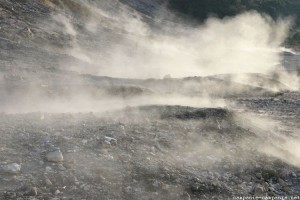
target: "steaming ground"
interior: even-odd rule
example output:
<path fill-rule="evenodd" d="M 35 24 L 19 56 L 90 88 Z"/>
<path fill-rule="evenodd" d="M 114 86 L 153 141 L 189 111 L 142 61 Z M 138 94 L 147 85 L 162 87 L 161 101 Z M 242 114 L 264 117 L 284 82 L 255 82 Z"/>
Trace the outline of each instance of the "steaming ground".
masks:
<path fill-rule="evenodd" d="M 300 114 L 299 70 L 300 56 L 294 51 L 281 48 L 290 20 L 284 19 L 275 22 L 257 13 L 246 13 L 234 18 L 221 20 L 211 19 L 199 27 L 181 23 L 179 19 L 164 8 L 163 1 L 102 1 L 96 2 L 64 0 L 59 2 L 45 0 L 7 1 L 0 2 L 0 62 L 0 151 L 0 199 L 148 199 L 231 199 L 238 196 L 272 197 L 287 196 L 296 196 L 300 194 L 300 148 L 299 128 Z"/>
<path fill-rule="evenodd" d="M 144 106 L 140 107 L 130 107 L 105 114 L 87 113 L 77 114 L 73 113 L 59 114 L 42 113 L 22 114 L 1 114 L 1 131 L 2 135 L 1 146 L 1 183 L 2 199 L 32 198 L 41 199 L 50 199 L 54 198 L 65 199 L 148 199 L 156 198 L 165 199 L 229 199 L 237 195 L 260 196 L 264 195 L 275 196 L 299 194 L 299 159 L 298 154 L 292 146 L 284 144 L 293 136 L 294 147 L 299 147 L 299 138 L 295 131 L 299 130 L 298 124 L 294 123 L 287 128 L 283 126 L 275 127 L 274 122 L 264 118 L 260 119 L 255 115 L 245 115 L 220 108 L 197 108 L 177 106 Z M 57 148 L 61 150 L 63 158 L 59 156 L 49 163 L 48 157 L 49 152 L 56 152 Z M 293 111 L 278 111 L 284 114 L 298 116 L 294 121 L 299 120 L 298 112 L 299 100 L 298 105 L 294 107 Z M 21 165 L 21 169 L 6 169 L 12 162 Z M 263 103 L 251 103 L 260 111 L 265 109 Z M 275 149 L 266 153 L 260 147 L 271 147 Z M 276 149 L 279 154 L 272 155 Z M 263 124 L 255 122 L 255 118 Z"/>

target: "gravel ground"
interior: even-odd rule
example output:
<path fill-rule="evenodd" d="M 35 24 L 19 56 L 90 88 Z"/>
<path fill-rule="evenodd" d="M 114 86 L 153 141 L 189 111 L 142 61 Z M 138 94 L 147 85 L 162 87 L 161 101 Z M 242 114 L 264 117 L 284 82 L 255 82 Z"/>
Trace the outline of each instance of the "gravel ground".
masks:
<path fill-rule="evenodd" d="M 300 169 L 271 156 L 265 154 L 256 149 L 263 136 L 265 140 L 273 141 L 272 135 L 262 136 L 242 124 L 239 115 L 224 109 L 204 109 L 176 106 L 146 106 L 142 107 L 131 107 L 110 113 L 55 114 L 45 113 L 19 114 L 1 114 L 1 186 L 1 199 L 158 199 L 231 199 L 235 196 L 283 196 L 299 194 Z"/>
<path fill-rule="evenodd" d="M 88 67 L 89 63 L 66 53 L 66 49 L 78 45 L 86 50 L 111 45 L 107 38 L 113 38 L 114 42 L 130 40 L 130 35 L 112 22 L 103 21 L 101 28 L 101 37 L 95 37 L 94 33 L 85 34 L 81 18 L 85 14 L 84 9 L 78 12 L 79 18 L 69 13 L 78 5 L 71 3 L 64 13 L 78 32 L 76 37 L 67 34 L 60 28 L 63 24 L 52 17 L 62 11 L 52 8 L 47 0 L 0 0 L 0 138 L 0 200 L 64 200 L 153 199 L 171 200 L 176 199 L 188 200 L 193 199 L 236 199 L 240 197 L 297 197 L 300 193 L 300 169 L 299 149 L 300 91 L 293 91 L 274 77 L 260 74 L 245 74 L 252 84 L 234 82 L 231 75 L 223 75 L 203 77 L 172 78 L 167 76 L 163 79 L 131 79 L 104 77 L 78 73 L 61 67 L 61 63 L 74 63 Z M 148 21 L 162 2 L 158 0 L 152 1 L 123 1 L 148 16 Z M 284 64 L 289 71 L 299 72 L 299 55 L 289 53 L 284 56 Z M 107 52 L 101 51 L 101 56 L 93 55 L 104 59 Z M 101 19 L 105 18 L 101 12 Z"/>

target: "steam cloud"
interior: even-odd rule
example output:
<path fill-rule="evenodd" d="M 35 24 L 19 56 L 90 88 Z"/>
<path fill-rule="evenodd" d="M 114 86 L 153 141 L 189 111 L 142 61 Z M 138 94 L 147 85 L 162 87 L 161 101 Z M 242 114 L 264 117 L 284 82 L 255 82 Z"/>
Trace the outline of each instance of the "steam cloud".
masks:
<path fill-rule="evenodd" d="M 84 66 L 77 66 L 73 64 L 73 69 L 81 73 L 90 73 L 103 76 L 121 77 L 128 78 L 160 78 L 169 73 L 173 77 L 200 76 L 229 73 L 267 73 L 279 66 L 281 62 L 280 51 L 281 53 L 281 46 L 287 35 L 291 20 L 287 19 L 282 19 L 274 21 L 268 17 L 255 12 L 248 12 L 232 18 L 226 18 L 222 20 L 213 18 L 208 19 L 204 24 L 198 27 L 190 26 L 186 24 L 163 23 L 162 19 L 154 19 L 151 25 L 143 21 L 141 17 L 137 13 L 130 15 L 128 10 L 124 8 L 117 14 L 106 12 L 99 7 L 95 7 L 90 11 L 94 14 L 85 22 L 87 30 L 93 32 L 95 36 L 109 42 L 91 50 L 86 51 L 81 46 L 75 45 L 68 53 L 82 61 L 84 61 L 88 64 Z M 104 26 L 118 34 L 122 35 L 121 39 L 115 40 L 109 35 L 102 34 L 102 28 Z M 62 18 L 66 31 L 76 37 L 72 24 L 68 24 L 66 20 Z M 161 30 L 154 29 L 150 26 L 157 26 Z M 90 8 L 90 4 L 86 4 L 86 7 Z M 176 18 L 171 20 L 176 22 Z"/>
<path fill-rule="evenodd" d="M 178 77 L 201 76 L 223 74 L 242 74 L 230 78 L 232 81 L 255 86 L 264 87 L 272 91 L 279 91 L 278 86 L 271 86 L 243 76 L 244 73 L 266 73 L 272 79 L 271 72 L 281 65 L 281 46 L 287 35 L 291 19 L 280 19 L 274 22 L 270 17 L 254 12 L 248 12 L 234 17 L 222 19 L 210 18 L 202 25 L 196 27 L 182 22 L 175 16 L 165 9 L 157 10 L 156 18 L 148 18 L 116 1 L 100 1 L 96 2 L 80 1 L 76 8 L 65 5 L 64 10 L 69 12 L 58 10 L 59 14 L 54 13 L 51 19 L 46 20 L 43 29 L 63 34 L 67 39 L 65 47 L 55 51 L 63 55 L 69 55 L 75 59 L 69 60 L 61 59 L 59 67 L 64 70 L 75 71 L 81 74 L 139 79 L 150 78 L 159 79 L 167 75 Z M 116 99 L 113 104 L 111 98 L 103 94 L 100 101 L 94 98 L 94 91 L 79 89 L 69 91 L 69 97 L 51 100 L 43 97 L 42 92 L 48 85 L 47 81 L 41 80 L 43 87 L 30 86 L 27 98 L 23 96 L 21 103 L 18 97 L 14 97 L 15 101 L 9 102 L 3 106 L 2 110 L 11 112 L 50 111 L 48 112 L 66 111 L 75 112 L 92 110 L 101 111 L 106 108 L 117 108 L 130 105 L 153 104 L 159 103 L 164 104 L 178 104 L 203 107 L 225 106 L 224 100 L 214 100 L 204 92 L 201 98 L 192 98 L 174 94 L 172 98 L 158 95 L 150 97 L 146 96 L 128 100 Z M 297 90 L 299 86 L 299 77 L 283 71 L 277 78 L 291 89 Z M 66 81 L 75 85 L 82 85 L 87 83 L 79 76 L 70 80 L 66 79 L 55 81 L 55 84 L 65 85 Z M 224 88 L 219 88 L 213 82 L 201 86 L 213 89 L 218 93 L 225 92 Z M 231 89 L 241 89 L 236 85 L 226 85 Z M 189 87 L 198 88 L 199 84 L 190 84 Z M 51 48 L 44 45 L 45 50 Z"/>

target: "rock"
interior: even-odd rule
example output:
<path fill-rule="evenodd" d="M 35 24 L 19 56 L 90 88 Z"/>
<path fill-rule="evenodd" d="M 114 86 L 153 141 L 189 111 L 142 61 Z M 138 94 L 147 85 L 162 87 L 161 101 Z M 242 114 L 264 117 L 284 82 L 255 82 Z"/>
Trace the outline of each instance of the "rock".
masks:
<path fill-rule="evenodd" d="M 262 174 L 261 173 L 257 173 L 256 176 L 257 179 L 262 179 Z"/>
<path fill-rule="evenodd" d="M 38 192 L 38 189 L 35 187 L 30 187 L 27 194 L 29 196 L 37 196 Z"/>
<path fill-rule="evenodd" d="M 50 162 L 62 162 L 63 160 L 63 156 L 61 151 L 60 150 L 56 150 L 58 151 L 50 152 L 46 155 L 47 160 Z"/>
<path fill-rule="evenodd" d="M 132 193 L 133 190 L 132 187 L 128 186 L 123 190 L 128 194 Z"/>
<path fill-rule="evenodd" d="M 254 190 L 254 196 L 256 197 L 260 197 L 265 196 L 265 190 L 263 186 L 259 185 L 257 185 Z"/>
<path fill-rule="evenodd" d="M 248 188 L 247 187 L 245 183 L 243 183 L 238 185 L 237 184 L 237 189 L 244 191 Z"/>
<path fill-rule="evenodd" d="M 297 178 L 297 174 L 295 172 L 291 172 L 290 175 L 291 177 L 296 178 Z"/>
<path fill-rule="evenodd" d="M 14 175 L 19 173 L 21 170 L 21 165 L 20 165 L 16 163 L 11 163 L 13 164 L 8 164 L 3 167 L 4 172 L 10 174 Z"/>
<path fill-rule="evenodd" d="M 279 180 L 279 184 L 283 187 L 288 185 L 287 184 L 284 180 L 280 178 Z"/>
<path fill-rule="evenodd" d="M 289 175 L 289 172 L 285 170 L 284 170 L 279 173 L 279 177 L 282 179 L 286 179 Z"/>
<path fill-rule="evenodd" d="M 157 180 L 155 180 L 152 184 L 153 187 L 158 188 L 161 186 L 161 182 L 160 182 Z"/>
<path fill-rule="evenodd" d="M 59 164 L 58 167 L 59 170 L 64 171 L 67 169 L 61 164 Z"/>
<path fill-rule="evenodd" d="M 192 184 L 191 187 L 191 191 L 195 193 L 199 191 L 200 187 L 200 185 L 198 184 Z"/>
<path fill-rule="evenodd" d="M 282 190 L 288 194 L 292 191 L 291 190 L 289 186 L 284 186 L 283 185 Z"/>
<path fill-rule="evenodd" d="M 181 194 L 181 198 L 179 199 L 186 200 L 191 200 L 191 198 L 189 194 L 190 193 L 184 192 Z"/>
<path fill-rule="evenodd" d="M 59 190 L 55 190 L 54 195 L 57 195 L 61 193 Z"/>
<path fill-rule="evenodd" d="M 83 184 L 79 187 L 85 191 L 89 191 L 91 187 L 89 185 Z"/>
<path fill-rule="evenodd" d="M 14 199 L 16 199 L 17 198 L 17 194 L 14 192 L 9 193 L 11 192 L 5 192 L 7 196 L 7 198 Z"/>
<path fill-rule="evenodd" d="M 45 172 L 51 172 L 52 170 L 53 169 L 49 166 L 46 166 L 45 170 L 47 171 Z"/>
<path fill-rule="evenodd" d="M 84 139 L 82 141 L 83 146 L 84 144 L 85 146 L 88 142 L 88 140 Z"/>
<path fill-rule="evenodd" d="M 50 179 L 46 178 L 45 181 L 46 186 L 48 187 L 52 186 L 52 181 L 51 183 Z"/>
<path fill-rule="evenodd" d="M 268 190 L 272 192 L 275 192 L 276 191 L 273 186 L 269 186 L 271 187 L 268 187 Z"/>
<path fill-rule="evenodd" d="M 269 187 L 269 184 L 266 182 L 265 182 L 261 185 L 264 187 L 265 191 L 267 191 Z"/>
<path fill-rule="evenodd" d="M 117 139 L 111 137 L 105 136 L 103 144 L 106 146 L 116 146 L 117 144 Z"/>

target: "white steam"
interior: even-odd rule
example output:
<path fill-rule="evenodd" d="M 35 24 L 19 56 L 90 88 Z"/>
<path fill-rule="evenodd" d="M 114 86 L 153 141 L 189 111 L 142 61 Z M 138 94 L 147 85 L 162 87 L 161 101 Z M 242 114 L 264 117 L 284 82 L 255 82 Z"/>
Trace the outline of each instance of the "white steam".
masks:
<path fill-rule="evenodd" d="M 226 18 L 222 20 L 213 18 L 208 19 L 202 26 L 196 27 L 178 23 L 174 26 L 170 23 L 163 23 L 159 24 L 160 19 L 155 19 L 156 26 L 161 27 L 165 31 L 161 32 L 153 29 L 149 24 L 142 21 L 142 17 L 136 13 L 129 14 L 130 11 L 123 7 L 118 10 L 117 14 L 111 13 L 98 7 L 85 4 L 92 14 L 89 19 L 84 19 L 88 31 L 91 31 L 94 35 L 109 43 L 109 45 L 100 44 L 97 48 L 86 50 L 83 48 L 79 51 L 80 46 L 74 45 L 75 50 L 71 49 L 70 54 L 79 59 L 87 62 L 89 66 L 76 66 L 72 69 L 84 73 L 90 73 L 103 76 L 107 76 L 131 78 L 160 78 L 167 74 L 171 74 L 172 77 L 201 76 L 217 74 L 232 73 L 267 73 L 279 66 L 281 62 L 280 48 L 286 37 L 291 22 L 289 19 L 274 21 L 268 17 L 255 12 L 249 12 L 230 18 Z M 112 35 L 121 35 L 121 40 L 117 40 L 102 33 L 104 27 L 112 31 Z M 67 33 L 71 31 L 73 36 L 75 35 L 71 25 L 65 25 L 67 21 L 63 19 Z M 64 63 L 68 69 L 69 64 Z M 105 56 L 99 56 L 105 52 Z"/>

